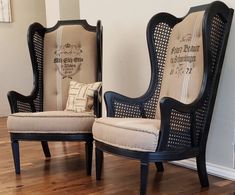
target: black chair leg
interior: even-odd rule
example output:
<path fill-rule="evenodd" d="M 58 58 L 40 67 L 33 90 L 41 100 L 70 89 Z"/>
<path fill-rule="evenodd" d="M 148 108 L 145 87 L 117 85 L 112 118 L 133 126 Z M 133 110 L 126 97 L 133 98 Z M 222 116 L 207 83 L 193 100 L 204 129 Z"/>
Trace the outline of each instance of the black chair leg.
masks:
<path fill-rule="evenodd" d="M 101 178 L 101 173 L 103 162 L 103 151 L 102 151 L 96 147 L 95 149 L 96 159 L 96 180 L 100 180 Z"/>
<path fill-rule="evenodd" d="M 52 157 L 51 156 L 49 148 L 47 141 L 41 141 L 41 143 L 45 157 L 50 158 L 48 157 Z"/>
<path fill-rule="evenodd" d="M 85 145 L 86 151 L 86 167 L 87 175 L 91 175 L 92 167 L 92 163 L 93 147 L 93 142 L 91 141 L 87 141 Z"/>
<path fill-rule="evenodd" d="M 208 176 L 206 168 L 205 154 L 201 155 L 200 155 L 196 157 L 197 167 L 198 174 L 200 181 L 202 187 L 208 187 L 209 185 Z"/>
<path fill-rule="evenodd" d="M 141 179 L 140 177 L 141 182 L 140 191 L 140 195 L 145 195 L 147 190 L 147 183 L 148 171 L 149 163 L 147 162 L 141 162 L 141 176 L 140 174 Z"/>
<path fill-rule="evenodd" d="M 156 168 L 157 168 L 157 172 L 164 172 L 164 167 L 162 162 L 155 162 Z"/>
<path fill-rule="evenodd" d="M 18 140 L 12 140 L 11 144 L 12 148 L 13 157 L 14 161 L 15 171 L 16 174 L 20 174 L 20 160 L 19 145 Z"/>

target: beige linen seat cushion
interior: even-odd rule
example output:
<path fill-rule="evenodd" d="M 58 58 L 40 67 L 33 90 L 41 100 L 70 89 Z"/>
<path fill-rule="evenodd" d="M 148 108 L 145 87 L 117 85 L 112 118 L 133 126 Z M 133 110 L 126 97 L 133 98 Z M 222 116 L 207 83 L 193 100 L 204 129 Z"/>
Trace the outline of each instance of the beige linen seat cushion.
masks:
<path fill-rule="evenodd" d="M 92 130 L 94 139 L 101 142 L 117 147 L 124 149 L 127 149 L 137 151 L 143 151 L 154 152 L 157 146 L 160 126 L 160 120 L 153 119 L 133 118 L 114 118 L 108 117 L 104 118 L 96 119 Z"/>
<path fill-rule="evenodd" d="M 79 133 L 91 133 L 92 126 L 95 119 L 95 116 L 91 113 L 85 112 L 81 113 L 77 113 L 69 111 L 45 111 L 47 112 L 24 113 L 16 113 L 9 116 L 7 121 L 7 125 L 9 132 L 14 133 L 59 133 L 63 134 L 66 133 L 70 134 Z"/>

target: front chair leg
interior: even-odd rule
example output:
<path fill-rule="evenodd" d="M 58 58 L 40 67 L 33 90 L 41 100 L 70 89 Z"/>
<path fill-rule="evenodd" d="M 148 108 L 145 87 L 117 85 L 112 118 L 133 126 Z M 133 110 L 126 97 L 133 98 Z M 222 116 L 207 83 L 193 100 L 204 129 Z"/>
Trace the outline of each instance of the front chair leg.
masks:
<path fill-rule="evenodd" d="M 95 149 L 96 159 L 96 180 L 100 180 L 101 178 L 101 173 L 103 161 L 103 151 L 102 151 L 96 147 Z"/>
<path fill-rule="evenodd" d="M 86 167 L 87 175 L 91 175 L 92 166 L 92 162 L 93 146 L 93 141 L 86 141 L 85 147 L 86 149 Z"/>
<path fill-rule="evenodd" d="M 200 154 L 199 156 L 196 157 L 197 167 L 198 174 L 200 181 L 202 187 L 208 187 L 209 185 L 208 176 L 206 168 L 205 154 L 201 154 L 203 155 Z"/>
<path fill-rule="evenodd" d="M 155 162 L 155 165 L 157 169 L 157 172 L 164 172 L 164 167 L 162 162 Z"/>
<path fill-rule="evenodd" d="M 12 152 L 14 161 L 15 171 L 16 174 L 20 174 L 20 160 L 19 145 L 18 140 L 12 140 L 11 144 L 12 148 Z"/>
<path fill-rule="evenodd" d="M 51 158 L 50 150 L 48 144 L 48 142 L 46 141 L 41 141 L 41 143 L 45 157 L 49 158 L 50 156 Z"/>
<path fill-rule="evenodd" d="M 149 163 L 147 162 L 141 162 L 141 173 L 140 178 L 141 182 L 140 191 L 140 195 L 145 195 L 147 190 L 147 183 L 148 171 Z"/>

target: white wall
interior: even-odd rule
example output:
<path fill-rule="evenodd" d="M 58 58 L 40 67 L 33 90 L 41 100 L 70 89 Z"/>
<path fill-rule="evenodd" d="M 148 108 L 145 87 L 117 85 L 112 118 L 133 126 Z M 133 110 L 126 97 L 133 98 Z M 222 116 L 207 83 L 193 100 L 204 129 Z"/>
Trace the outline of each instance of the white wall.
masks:
<path fill-rule="evenodd" d="M 10 90 L 16 90 L 22 93 L 27 95 L 31 92 L 32 86 L 32 73 L 31 64 L 28 51 L 27 44 L 27 30 L 29 25 L 34 22 L 39 22 L 45 25 L 45 7 L 44 0 L 11 0 L 13 23 L 0 23 L 0 87 L 0 116 L 7 116 L 10 112 L 9 105 L 7 99 L 7 92 Z"/>
<path fill-rule="evenodd" d="M 45 0 L 46 9 L 46 13 L 47 27 L 51 27 L 55 25 L 56 24 L 58 20 L 72 20 L 79 19 L 79 0 Z"/>
<path fill-rule="evenodd" d="M 103 79 L 104 86 L 103 87 L 104 91 L 113 90 L 129 96 L 135 97 L 143 94 L 146 90 L 149 83 L 150 65 L 146 41 L 146 27 L 149 20 L 154 14 L 161 12 L 168 12 L 179 17 L 184 16 L 188 11 L 189 7 L 213 2 L 209 0 L 196 0 L 192 1 L 178 0 L 149 0 L 145 1 L 127 0 L 129 1 L 121 0 L 117 1 L 103 0 L 80 0 L 80 18 L 86 18 L 91 25 L 96 23 L 97 19 L 101 19 L 104 28 Z M 235 83 L 235 57 L 233 53 L 235 45 L 235 23 L 232 27 L 229 41 L 225 58 L 224 67 L 222 71 L 221 80 L 219 87 L 211 128 L 209 136 L 207 152 L 207 161 L 214 164 L 221 165 L 226 167 L 233 168 L 233 148 L 235 124 L 235 89 L 232 84 Z M 223 1 L 230 7 L 235 8 L 235 1 L 227 0 Z"/>
<path fill-rule="evenodd" d="M 60 19 L 65 20 L 71 20 L 78 19 L 80 18 L 79 13 L 79 0 L 60 0 Z"/>
<path fill-rule="evenodd" d="M 60 8 L 59 4 L 60 4 L 58 0 L 45 0 L 46 16 L 46 21 L 47 27 L 51 27 L 55 25 L 59 19 L 60 17 Z"/>

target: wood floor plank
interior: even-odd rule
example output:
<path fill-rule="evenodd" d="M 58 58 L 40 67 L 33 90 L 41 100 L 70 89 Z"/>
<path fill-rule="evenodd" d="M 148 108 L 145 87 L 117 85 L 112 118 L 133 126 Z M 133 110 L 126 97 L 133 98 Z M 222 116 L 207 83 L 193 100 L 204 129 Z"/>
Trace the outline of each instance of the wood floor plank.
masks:
<path fill-rule="evenodd" d="M 95 158 L 93 154 L 93 168 L 91 177 L 86 175 L 85 164 L 85 150 L 84 143 L 78 142 L 50 142 L 49 144 L 51 151 L 52 157 L 45 159 L 40 142 L 20 142 L 21 166 L 22 171 L 20 175 L 15 175 L 13 164 L 9 134 L 6 127 L 6 118 L 0 118 L 0 194 L 9 195 L 18 194 L 16 195 L 41 194 L 47 195 L 70 194 L 80 194 L 101 195 L 105 194 L 112 195 L 139 195 L 139 181 L 140 173 L 138 161 L 127 159 L 109 154 L 105 154 L 101 181 L 96 181 L 95 176 Z M 164 173 L 157 173 L 154 163 L 149 166 L 148 187 L 147 195 L 156 194 L 162 195 L 173 194 L 185 194 L 206 195 L 229 194 L 234 195 L 235 189 L 235 182 L 234 182 L 209 175 L 210 188 L 201 188 L 197 174 L 195 171 L 166 163 Z"/>

